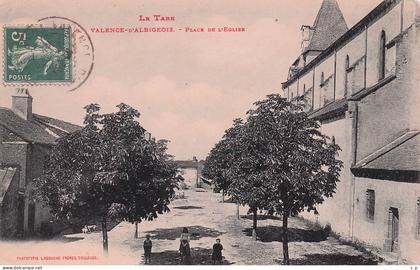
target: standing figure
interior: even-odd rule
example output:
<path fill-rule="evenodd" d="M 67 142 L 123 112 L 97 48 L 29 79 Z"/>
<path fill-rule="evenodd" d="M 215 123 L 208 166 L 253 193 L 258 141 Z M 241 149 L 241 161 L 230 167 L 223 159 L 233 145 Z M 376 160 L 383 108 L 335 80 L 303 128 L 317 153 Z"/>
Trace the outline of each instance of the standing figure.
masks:
<path fill-rule="evenodd" d="M 219 238 L 215 240 L 217 241 L 216 242 L 213 246 L 213 250 L 212 255 L 213 264 L 222 264 L 222 253 L 223 247 L 221 243 L 220 244 L 221 240 Z"/>
<path fill-rule="evenodd" d="M 179 249 L 181 257 L 181 263 L 183 263 L 186 259 L 187 261 L 189 260 L 191 255 L 189 241 L 190 243 L 190 235 L 187 228 L 185 227 L 184 226 L 180 239 L 180 245 Z"/>
<path fill-rule="evenodd" d="M 150 264 L 151 262 L 151 257 L 152 241 L 150 240 L 150 236 L 148 233 L 146 236 L 146 240 L 145 238 L 143 246 L 144 248 L 144 252 L 145 264 Z"/>

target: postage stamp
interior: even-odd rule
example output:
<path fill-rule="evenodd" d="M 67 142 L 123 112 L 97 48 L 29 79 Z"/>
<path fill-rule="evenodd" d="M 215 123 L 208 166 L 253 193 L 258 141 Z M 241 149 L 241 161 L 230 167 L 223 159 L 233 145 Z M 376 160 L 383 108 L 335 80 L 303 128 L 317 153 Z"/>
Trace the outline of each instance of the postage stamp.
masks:
<path fill-rule="evenodd" d="M 4 82 L 7 83 L 71 83 L 73 79 L 72 60 L 72 32 L 70 27 L 54 27 L 48 28 L 33 26 L 20 27 L 6 26 L 4 30 Z"/>

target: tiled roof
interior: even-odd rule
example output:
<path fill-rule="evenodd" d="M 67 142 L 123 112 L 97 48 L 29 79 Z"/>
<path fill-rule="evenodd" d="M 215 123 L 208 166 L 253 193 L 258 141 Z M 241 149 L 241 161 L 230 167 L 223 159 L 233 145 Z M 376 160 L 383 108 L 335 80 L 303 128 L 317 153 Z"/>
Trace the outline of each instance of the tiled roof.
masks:
<path fill-rule="evenodd" d="M 395 79 L 396 79 L 396 75 L 391 75 L 381 80 L 376 84 L 371 87 L 361 89 L 361 90 L 353 94 L 352 95 L 349 99 L 350 100 L 356 100 L 356 101 L 360 100 L 366 96 L 371 94 L 380 89 L 387 84 L 391 82 Z"/>
<path fill-rule="evenodd" d="M 346 97 L 341 99 L 333 102 L 326 105 L 325 106 L 314 111 L 309 113 L 309 117 L 313 119 L 319 120 L 323 120 L 343 113 L 347 110 L 348 106 Z"/>
<path fill-rule="evenodd" d="M 55 136 L 51 126 L 52 124 L 55 128 L 59 128 L 61 132 L 59 136 L 68 133 L 72 132 L 81 127 L 56 119 L 39 115 L 34 115 L 34 121 L 28 121 L 23 119 L 14 113 L 11 109 L 5 108 L 0 108 L 0 125 L 2 125 L 17 135 L 24 140 L 28 142 L 38 143 L 43 144 L 54 144 L 58 136 Z"/>
<path fill-rule="evenodd" d="M 0 168 L 0 206 L 3 201 L 3 199 L 7 191 L 14 176 L 16 172 L 16 168 L 10 167 L 3 167 L 5 168 Z"/>
<path fill-rule="evenodd" d="M 57 119 L 49 117 L 36 114 L 33 114 L 34 119 L 42 124 L 47 125 L 51 127 L 54 127 L 58 129 L 62 129 L 64 131 L 69 132 L 73 132 L 81 129 L 81 127 L 77 125 L 70 123 Z"/>
<path fill-rule="evenodd" d="M 175 162 L 178 166 L 180 168 L 196 168 L 197 166 L 197 162 L 192 160 L 176 160 Z M 200 165 L 198 166 L 201 166 L 203 162 L 204 161 L 199 161 Z"/>
<path fill-rule="evenodd" d="M 356 163 L 353 169 L 366 169 L 383 170 L 406 171 L 420 171 L 420 131 L 409 131 L 404 134 L 385 146 L 368 156 Z"/>
<path fill-rule="evenodd" d="M 348 31 L 348 28 L 342 13 L 340 9 L 336 0 L 324 0 L 319 11 L 312 28 L 314 32 L 313 33 L 311 40 L 306 50 L 307 51 L 311 50 L 322 51 L 329 47 L 332 44 L 341 36 Z"/>

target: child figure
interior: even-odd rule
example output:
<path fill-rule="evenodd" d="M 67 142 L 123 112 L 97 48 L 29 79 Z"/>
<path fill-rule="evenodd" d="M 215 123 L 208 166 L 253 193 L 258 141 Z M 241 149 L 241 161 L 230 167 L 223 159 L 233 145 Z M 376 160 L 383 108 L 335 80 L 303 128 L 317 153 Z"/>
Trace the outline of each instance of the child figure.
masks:
<path fill-rule="evenodd" d="M 144 250 L 145 264 L 150 264 L 151 262 L 151 257 L 152 241 L 150 239 L 150 235 L 148 234 L 146 234 L 146 239 L 144 241 L 144 245 L 143 243 Z"/>
<path fill-rule="evenodd" d="M 220 244 L 221 240 L 218 238 L 217 237 L 216 242 L 213 246 L 213 250 L 212 255 L 213 264 L 222 264 L 222 253 L 223 247 L 221 243 Z"/>
<path fill-rule="evenodd" d="M 185 227 L 184 226 L 180 239 L 180 245 L 179 249 L 181 257 L 181 261 L 183 264 L 186 260 L 188 262 L 190 258 L 191 254 L 189 242 L 190 242 L 190 235 L 187 228 Z"/>

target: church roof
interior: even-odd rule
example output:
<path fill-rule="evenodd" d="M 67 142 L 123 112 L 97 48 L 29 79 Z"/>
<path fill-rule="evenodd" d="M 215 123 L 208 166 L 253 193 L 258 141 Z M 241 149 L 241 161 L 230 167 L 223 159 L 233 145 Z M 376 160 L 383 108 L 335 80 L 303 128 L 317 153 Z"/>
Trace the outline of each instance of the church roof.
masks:
<path fill-rule="evenodd" d="M 420 172 L 420 135 L 419 137 L 420 131 L 408 131 L 388 144 L 356 163 L 353 169 L 370 169 L 385 170 L 408 171 L 416 171 Z"/>
<path fill-rule="evenodd" d="M 374 21 L 382 16 L 392 8 L 398 4 L 401 0 L 384 0 L 376 7 L 358 22 L 350 29 L 342 35 L 335 41 L 331 44 L 324 50 L 314 59 L 308 63 L 300 70 L 296 73 L 288 77 L 287 81 L 282 83 L 282 88 L 285 89 L 290 85 L 295 82 L 298 78 L 310 70 L 324 59 L 330 55 L 341 46 L 348 43 L 351 40 L 357 35 L 364 31 L 367 26 L 371 25 Z M 315 20 L 314 26 L 318 22 L 319 25 L 321 20 Z M 318 38 L 316 37 L 313 41 L 314 44 L 317 43 Z M 329 3 L 330 1 L 337 2 L 332 0 L 327 0 Z M 312 48 L 315 48 L 315 46 L 308 46 Z M 319 13 L 325 13 L 321 12 L 322 8 Z"/>
<path fill-rule="evenodd" d="M 323 0 L 323 2 L 312 27 L 313 33 L 311 40 L 306 50 L 307 51 L 314 50 L 318 51 L 322 51 L 329 47 L 331 44 L 348 31 L 348 28 L 343 15 L 340 9 L 336 0 Z"/>

